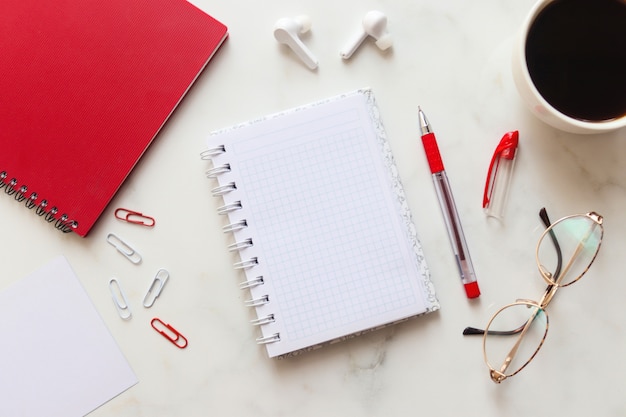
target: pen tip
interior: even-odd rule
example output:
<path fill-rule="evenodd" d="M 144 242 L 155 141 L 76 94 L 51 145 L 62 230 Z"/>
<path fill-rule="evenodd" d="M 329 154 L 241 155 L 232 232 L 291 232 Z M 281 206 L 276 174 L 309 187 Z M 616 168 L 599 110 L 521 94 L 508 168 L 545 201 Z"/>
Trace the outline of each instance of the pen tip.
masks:
<path fill-rule="evenodd" d="M 420 129 L 422 136 L 432 132 L 432 130 L 428 121 L 424 113 L 421 108 L 421 106 L 418 106 L 418 113 L 419 123 Z"/>

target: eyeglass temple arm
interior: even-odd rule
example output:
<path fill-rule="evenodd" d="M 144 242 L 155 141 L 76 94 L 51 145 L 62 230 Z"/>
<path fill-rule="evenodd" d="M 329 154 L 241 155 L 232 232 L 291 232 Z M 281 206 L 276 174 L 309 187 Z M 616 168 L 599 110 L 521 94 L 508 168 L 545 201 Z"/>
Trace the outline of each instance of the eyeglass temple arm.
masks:
<path fill-rule="evenodd" d="M 515 343 L 505 359 L 504 362 L 499 371 L 499 375 L 495 375 L 496 376 L 500 376 L 500 378 L 494 379 L 494 381 L 499 382 L 502 380 L 501 375 L 503 375 L 510 365 L 520 347 L 522 341 L 530 326 L 536 317 L 540 309 L 541 308 L 535 308 L 535 310 L 527 321 L 518 337 L 517 341 Z M 495 377 L 492 373 L 492 378 Z"/>
<path fill-rule="evenodd" d="M 554 245 L 556 251 L 557 257 L 557 264 L 553 276 L 558 277 L 561 275 L 560 273 L 562 265 L 562 251 L 559 244 L 554 231 L 550 228 L 549 232 L 550 237 Z M 544 206 L 544 208 L 540 209 L 539 216 L 547 229 L 551 226 L 552 223 L 548 216 L 547 211 Z"/>
<path fill-rule="evenodd" d="M 551 229 L 549 233 L 557 254 L 557 265 L 553 276 L 559 276 L 562 264 L 562 252 L 559 244 L 553 231 Z M 525 324 L 515 329 L 508 331 L 498 331 L 492 330 L 486 331 L 490 335 L 498 335 L 505 336 L 514 335 L 522 331 L 526 325 Z M 462 335 L 483 335 L 486 330 L 473 327 L 466 327 L 463 331 Z M 551 224 L 546 208 L 544 207 L 539 210 L 539 216 L 546 228 L 549 228 Z M 542 300 L 546 298 L 553 288 L 553 285 L 548 285 Z"/>
<path fill-rule="evenodd" d="M 515 329 L 506 331 L 490 330 L 486 332 L 490 335 L 507 336 L 514 335 L 522 331 L 525 325 L 525 323 Z M 462 335 L 483 335 L 486 330 L 473 327 L 466 327 L 463 331 Z"/>

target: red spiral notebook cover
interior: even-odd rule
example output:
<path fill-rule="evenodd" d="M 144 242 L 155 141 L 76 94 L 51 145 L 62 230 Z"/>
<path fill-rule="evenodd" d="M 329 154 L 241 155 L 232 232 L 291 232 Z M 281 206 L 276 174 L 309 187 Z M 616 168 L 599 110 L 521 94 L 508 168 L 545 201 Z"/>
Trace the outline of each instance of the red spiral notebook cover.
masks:
<path fill-rule="evenodd" d="M 73 231 L 82 237 L 87 234 L 199 74 L 228 35 L 226 26 L 184 0 L 1 0 L 0 8 L 0 187 L 64 231 Z"/>

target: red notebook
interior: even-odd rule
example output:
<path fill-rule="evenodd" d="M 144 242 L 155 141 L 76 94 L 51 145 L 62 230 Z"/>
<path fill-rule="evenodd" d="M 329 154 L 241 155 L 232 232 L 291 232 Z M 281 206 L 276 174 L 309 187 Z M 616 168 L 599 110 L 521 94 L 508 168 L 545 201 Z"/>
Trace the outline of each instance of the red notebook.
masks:
<path fill-rule="evenodd" d="M 184 0 L 0 0 L 0 188 L 64 231 L 72 231 L 83 237 L 87 234 L 199 74 L 228 35 L 224 25 Z"/>

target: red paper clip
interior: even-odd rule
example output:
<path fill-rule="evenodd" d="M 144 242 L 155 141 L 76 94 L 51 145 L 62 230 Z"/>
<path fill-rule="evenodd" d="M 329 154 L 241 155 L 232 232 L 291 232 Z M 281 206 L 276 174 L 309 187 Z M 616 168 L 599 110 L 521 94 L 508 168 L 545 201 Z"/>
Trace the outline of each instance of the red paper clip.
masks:
<path fill-rule="evenodd" d="M 139 212 L 130 210 L 123 208 L 117 208 L 114 213 L 116 218 L 130 223 L 137 224 L 149 227 L 153 227 L 155 224 L 155 219 L 149 216 L 147 216 Z"/>
<path fill-rule="evenodd" d="M 182 349 L 186 347 L 188 343 L 186 338 L 179 332 L 170 325 L 165 323 L 158 318 L 153 318 L 151 322 L 151 326 L 158 332 L 161 334 L 172 343 L 179 348 Z M 157 321 L 158 326 L 154 325 Z"/>

